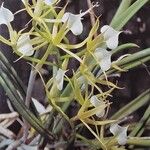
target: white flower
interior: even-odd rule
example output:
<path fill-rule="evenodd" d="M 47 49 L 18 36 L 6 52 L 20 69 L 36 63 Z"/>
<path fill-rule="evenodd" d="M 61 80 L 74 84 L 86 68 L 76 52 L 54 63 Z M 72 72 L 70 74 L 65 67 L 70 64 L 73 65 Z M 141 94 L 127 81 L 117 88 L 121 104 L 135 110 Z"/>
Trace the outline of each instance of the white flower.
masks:
<path fill-rule="evenodd" d="M 118 143 L 121 145 L 125 145 L 127 141 L 127 132 L 128 126 L 126 127 L 122 127 L 116 123 L 116 124 L 111 125 L 110 128 L 110 132 L 115 136 L 117 136 Z"/>
<path fill-rule="evenodd" d="M 48 5 L 51 5 L 53 2 L 53 0 L 44 0 L 44 3 Z"/>
<path fill-rule="evenodd" d="M 59 68 L 59 70 L 57 72 L 56 76 L 55 76 L 57 88 L 61 91 L 63 88 L 64 76 L 66 71 L 63 70 Z"/>
<path fill-rule="evenodd" d="M 114 30 L 113 28 L 107 25 L 104 25 L 101 29 L 101 33 L 103 34 L 104 38 L 105 41 L 107 46 L 109 49 L 113 49 L 117 48 L 118 44 L 118 40 L 119 34 L 122 32 Z"/>
<path fill-rule="evenodd" d="M 14 20 L 14 16 L 12 12 L 8 9 L 3 7 L 3 3 L 0 8 L 0 25 L 3 24 L 7 25 Z"/>
<path fill-rule="evenodd" d="M 25 56 L 29 56 L 33 55 L 34 52 L 31 42 L 29 35 L 25 34 L 22 34 L 19 38 L 17 44 L 17 50 Z"/>
<path fill-rule="evenodd" d="M 63 23 L 67 22 L 67 27 L 71 30 L 74 35 L 80 35 L 83 31 L 83 25 L 81 21 L 82 17 L 82 15 L 81 14 L 75 15 L 71 13 L 67 12 L 68 13 L 65 13 L 62 19 L 62 22 L 65 22 Z"/>
<path fill-rule="evenodd" d="M 98 99 L 97 96 L 93 95 L 90 99 L 91 104 L 95 107 L 97 107 L 103 104 L 105 104 L 103 101 Z M 105 110 L 101 111 L 97 113 L 96 114 L 97 118 L 98 116 L 99 118 L 104 116 L 105 112 Z"/>
<path fill-rule="evenodd" d="M 103 71 L 107 71 L 111 66 L 111 55 L 112 53 L 103 48 L 96 48 L 95 53 L 94 51 L 94 56 L 95 56 L 100 66 Z"/>

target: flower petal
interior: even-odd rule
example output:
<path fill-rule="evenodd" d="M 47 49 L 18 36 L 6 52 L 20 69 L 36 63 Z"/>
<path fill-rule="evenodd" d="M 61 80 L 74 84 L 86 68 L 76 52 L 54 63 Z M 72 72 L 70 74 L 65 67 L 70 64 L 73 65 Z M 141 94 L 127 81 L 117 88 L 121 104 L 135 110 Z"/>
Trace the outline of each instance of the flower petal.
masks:
<path fill-rule="evenodd" d="M 22 34 L 19 38 L 17 43 L 17 47 L 19 52 L 26 56 L 29 56 L 33 55 L 34 52 L 31 42 L 29 35 L 25 34 Z"/>
<path fill-rule="evenodd" d="M 3 7 L 3 3 L 2 6 L 0 8 L 0 25 L 3 24 L 7 25 L 12 21 L 14 20 L 14 16 L 12 12 L 8 9 Z"/>
<path fill-rule="evenodd" d="M 34 98 L 32 98 L 33 104 L 34 102 L 35 107 L 39 114 L 42 114 L 46 112 L 46 110 L 44 106 L 38 101 Z"/>
<path fill-rule="evenodd" d="M 111 65 L 111 54 L 113 54 L 105 49 L 101 48 L 97 48 L 94 53 L 94 54 L 97 59 L 97 61 L 98 61 L 100 66 L 103 71 L 108 71 L 106 70 L 110 69 Z"/>
<path fill-rule="evenodd" d="M 101 29 L 101 33 L 103 34 L 105 42 L 106 42 L 107 47 L 111 49 L 115 49 L 118 45 L 118 40 L 119 34 L 122 32 L 114 30 L 113 28 L 107 25 L 104 25 Z"/>
<path fill-rule="evenodd" d="M 127 141 L 127 131 L 128 127 L 122 127 L 122 130 L 117 139 L 118 139 L 118 143 L 121 145 L 125 145 Z"/>
<path fill-rule="evenodd" d="M 48 5 L 51 5 L 53 2 L 53 0 L 44 0 L 44 3 Z"/>
<path fill-rule="evenodd" d="M 80 19 L 78 18 L 77 17 L 74 23 L 70 29 L 74 35 L 80 35 L 83 31 L 83 25 Z"/>
<path fill-rule="evenodd" d="M 110 38 L 106 41 L 107 47 L 110 49 L 114 49 L 118 47 L 118 35 L 117 35 L 115 36 L 114 36 Z"/>
<path fill-rule="evenodd" d="M 67 22 L 67 27 L 71 30 L 74 35 L 80 35 L 82 33 L 83 29 L 83 25 L 81 21 L 81 15 L 75 15 L 71 13 L 65 13 L 63 17 L 62 18 L 62 22 L 65 22 L 63 23 Z"/>
<path fill-rule="evenodd" d="M 116 124 L 111 125 L 110 130 L 111 133 L 115 136 L 117 136 L 118 143 L 121 145 L 125 145 L 127 141 L 127 131 L 128 127 L 122 127 L 116 123 Z"/>
<path fill-rule="evenodd" d="M 93 95 L 90 99 L 91 104 L 95 107 L 97 107 L 105 103 L 103 101 L 98 99 L 97 96 Z M 97 113 L 96 112 L 96 116 L 99 117 L 99 118 L 104 116 L 105 112 L 105 110 L 103 111 L 101 111 Z"/>
<path fill-rule="evenodd" d="M 63 88 L 64 76 L 66 71 L 65 71 L 61 69 L 60 68 L 57 72 L 56 77 L 55 76 L 57 88 L 61 91 Z"/>

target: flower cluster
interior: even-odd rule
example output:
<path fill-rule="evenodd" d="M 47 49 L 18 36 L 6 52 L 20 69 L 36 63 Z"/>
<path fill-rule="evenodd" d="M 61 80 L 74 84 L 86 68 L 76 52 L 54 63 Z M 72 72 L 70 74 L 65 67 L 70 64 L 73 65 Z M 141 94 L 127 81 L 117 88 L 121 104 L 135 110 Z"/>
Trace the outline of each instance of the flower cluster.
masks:
<path fill-rule="evenodd" d="M 33 7 L 31 8 L 27 0 L 22 0 L 26 11 L 32 18 L 33 27 L 28 33 L 23 30 L 19 32 L 14 31 L 10 23 L 14 20 L 14 15 L 9 9 L 5 8 L 2 3 L 0 10 L 0 25 L 4 24 L 8 27 L 10 35 L 10 40 L 8 40 L 14 51 L 17 54 L 22 58 L 23 57 L 28 60 L 30 60 L 36 64 L 35 67 L 39 72 L 44 64 L 48 64 L 52 65 L 53 75 L 50 80 L 46 84 L 43 80 L 46 91 L 47 96 L 50 102 L 55 109 L 61 113 L 66 120 L 69 120 L 65 113 L 61 109 L 57 104 L 57 101 L 65 100 L 70 101 L 75 98 L 79 103 L 81 107 L 75 119 L 80 119 L 83 123 L 87 122 L 96 126 L 102 124 L 101 120 L 106 114 L 106 109 L 108 105 L 106 101 L 107 96 L 110 96 L 111 90 L 117 87 L 108 81 L 102 81 L 96 77 L 93 70 L 98 66 L 103 74 L 110 69 L 112 64 L 111 58 L 112 54 L 112 50 L 116 49 L 118 46 L 118 41 L 119 35 L 122 31 L 117 31 L 108 25 L 104 25 L 100 30 L 100 37 L 102 37 L 95 45 L 97 44 L 93 51 L 88 50 L 88 48 L 81 53 L 80 50 L 87 45 L 87 42 L 93 39 L 94 32 L 86 38 L 83 42 L 76 44 L 69 44 L 69 40 L 67 38 L 67 34 L 70 30 L 73 35 L 77 36 L 82 34 L 84 26 L 82 21 L 84 16 L 90 12 L 96 5 L 84 12 L 77 14 L 73 14 L 69 12 L 65 12 L 65 8 L 61 10 L 58 14 L 53 9 L 49 9 L 58 1 L 56 0 L 39 0 L 35 1 Z M 122 127 L 117 124 L 113 124 L 110 128 L 110 132 L 117 138 L 119 144 L 122 145 L 126 144 L 127 138 L 127 127 Z M 73 76 L 71 79 L 66 75 L 70 58 L 74 58 L 80 62 L 81 66 L 76 73 L 72 68 Z M 32 98 L 32 102 L 33 102 L 37 110 L 40 115 L 51 111 L 51 109 L 47 109 L 39 103 L 36 99 Z M 64 87 L 64 82 L 65 78 L 69 85 L 70 83 L 70 88 L 73 92 L 64 97 L 61 97 Z M 104 93 L 97 85 L 96 83 L 107 85 L 113 88 L 108 91 Z M 56 56 L 56 60 L 50 64 L 47 60 L 49 55 Z M 36 58 L 35 59 L 33 55 L 38 51 L 43 57 Z M 100 96 L 94 94 L 94 90 L 96 88 L 100 92 Z M 96 120 L 98 117 L 98 121 L 93 122 L 93 115 L 96 115 Z M 80 52 L 72 52 L 72 49 L 76 50 Z M 89 90 L 89 84 L 92 91 Z M 81 82 L 81 78 L 85 78 Z M 47 17 L 52 16 L 51 19 Z M 34 11 L 38 11 L 38 14 Z M 85 63 L 87 59 L 88 63 Z M 89 62 L 90 59 L 91 65 Z M 73 94 L 73 98 L 71 97 Z M 63 51 L 64 53 L 60 52 Z"/>

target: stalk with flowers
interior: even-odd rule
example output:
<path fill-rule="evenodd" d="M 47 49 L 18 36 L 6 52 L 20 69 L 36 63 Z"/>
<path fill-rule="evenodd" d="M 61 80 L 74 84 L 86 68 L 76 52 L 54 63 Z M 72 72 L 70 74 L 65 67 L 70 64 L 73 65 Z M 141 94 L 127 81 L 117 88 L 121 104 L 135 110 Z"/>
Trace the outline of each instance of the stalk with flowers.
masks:
<path fill-rule="evenodd" d="M 80 147 L 85 147 L 89 149 L 116 150 L 134 149 L 137 146 L 150 147 L 150 141 L 149 137 L 142 137 L 144 130 L 148 130 L 143 126 L 149 123 L 149 105 L 141 119 L 143 123 L 139 123 L 133 128 L 134 124 L 129 124 L 121 125 L 126 121 L 130 114 L 149 102 L 150 98 L 149 89 L 147 90 L 134 100 L 129 103 L 108 118 L 109 110 L 113 105 L 109 100 L 112 94 L 115 89 L 120 90 L 121 88 L 117 84 L 110 81 L 109 78 L 114 77 L 128 70 L 138 66 L 150 60 L 150 49 L 148 48 L 133 54 L 128 54 L 121 56 L 113 62 L 111 59 L 112 55 L 127 48 L 136 47 L 134 43 L 128 43 L 118 46 L 119 42 L 119 35 L 123 33 L 122 28 L 130 19 L 148 0 L 137 0 L 131 4 L 131 1 L 122 0 L 119 8 L 110 25 L 105 25 L 101 27 L 98 16 L 88 35 L 84 40 L 79 43 L 74 44 L 70 43 L 68 36 L 70 32 L 75 36 L 82 34 L 84 26 L 82 20 L 84 16 L 89 14 L 95 7 L 99 7 L 98 3 L 93 4 L 87 11 L 74 14 L 66 11 L 67 4 L 61 9 L 58 8 L 59 1 L 55 0 L 32 0 L 32 4 L 26 0 L 22 0 L 24 8 L 16 13 L 22 12 L 27 14 L 32 18 L 23 29 L 17 32 L 11 24 L 15 17 L 13 13 L 2 4 L 0 8 L 0 25 L 3 24 L 7 26 L 9 34 L 9 39 L 6 39 L 0 35 L 0 41 L 11 47 L 14 53 L 19 56 L 16 61 L 18 64 L 20 59 L 25 59 L 31 66 L 31 70 L 28 85 L 26 88 L 3 54 L 0 52 L 1 62 L 1 71 L 0 82 L 6 92 L 9 99 L 8 105 L 12 113 L 3 115 L 4 117 L 0 117 L 0 128 L 3 128 L 0 132 L 4 137 L 0 138 L 1 141 L 0 148 L 7 147 L 6 150 L 15 149 L 68 149 Z M 47 104 L 43 105 L 31 95 L 37 75 L 39 75 L 42 81 L 44 87 Z M 18 121 L 22 127 L 20 132 L 21 136 L 17 139 L 14 135 L 7 127 L 14 122 L 14 119 Z M 52 71 L 47 81 L 42 74 L 43 66 L 48 66 Z M 71 59 L 76 59 L 80 66 L 76 69 L 68 67 Z M 70 116 L 67 112 L 74 102 L 77 106 L 74 114 Z M 85 128 L 92 136 L 92 140 L 81 133 Z M 72 72 L 72 77 L 68 76 L 66 72 Z M 47 58 L 54 57 L 51 61 Z M 6 131 L 11 134 L 5 135 Z M 30 23 L 31 28 L 28 27 Z M 6 117 L 8 115 L 13 117 Z M 13 113 L 17 114 L 12 116 Z M 9 120 L 4 118 L 10 118 Z"/>

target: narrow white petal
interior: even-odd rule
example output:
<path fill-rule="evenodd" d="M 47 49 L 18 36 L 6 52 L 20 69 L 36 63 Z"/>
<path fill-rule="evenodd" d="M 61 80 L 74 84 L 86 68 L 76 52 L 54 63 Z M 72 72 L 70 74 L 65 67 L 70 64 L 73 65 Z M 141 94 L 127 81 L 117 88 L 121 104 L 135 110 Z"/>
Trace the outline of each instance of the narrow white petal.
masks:
<path fill-rule="evenodd" d="M 33 104 L 34 102 L 35 107 L 39 114 L 42 114 L 46 112 L 46 110 L 44 106 L 38 101 L 34 98 L 32 98 Z"/>
<path fill-rule="evenodd" d="M 81 21 L 81 15 L 75 15 L 71 13 L 67 13 L 69 12 L 65 13 L 63 17 L 62 18 L 62 22 L 67 22 L 67 27 L 71 30 L 74 35 L 80 35 L 82 33 L 83 29 L 83 25 Z"/>
<path fill-rule="evenodd" d="M 127 140 L 127 128 L 129 127 L 122 127 L 116 123 L 116 124 L 111 125 L 110 130 L 111 133 L 115 136 L 117 136 L 118 143 L 121 145 L 125 145 Z"/>
<path fill-rule="evenodd" d="M 29 3 L 27 2 L 30 0 L 21 0 L 25 5 L 25 2 Z"/>
<path fill-rule="evenodd" d="M 94 54 L 97 59 L 97 61 L 98 61 L 100 66 L 103 71 L 108 71 L 106 70 L 110 69 L 111 65 L 111 54 L 113 54 L 105 49 L 101 48 L 97 48 L 94 53 Z"/>
<path fill-rule="evenodd" d="M 31 42 L 29 35 L 25 34 L 22 34 L 19 38 L 17 44 L 17 50 L 25 56 L 29 56 L 33 55 L 34 52 Z"/>
<path fill-rule="evenodd" d="M 91 104 L 95 107 L 97 107 L 105 103 L 103 101 L 98 99 L 97 96 L 93 95 L 90 99 Z M 96 114 L 97 118 L 98 116 L 99 118 L 104 116 L 105 112 L 105 110 L 101 111 L 97 113 Z"/>
<path fill-rule="evenodd" d="M 70 29 L 74 35 L 80 35 L 83 31 L 83 25 L 80 18 L 76 18 L 75 22 L 74 23 Z"/>
<path fill-rule="evenodd" d="M 24 4 L 25 4 L 25 0 L 21 0 Z"/>
<path fill-rule="evenodd" d="M 44 0 L 44 3 L 48 5 L 51 5 L 53 2 L 53 0 Z"/>
<path fill-rule="evenodd" d="M 101 29 L 101 33 L 103 34 L 105 42 L 106 42 L 107 47 L 111 49 L 115 49 L 118 45 L 118 42 L 119 34 L 122 32 L 114 30 L 113 28 L 107 25 L 104 25 Z"/>
<path fill-rule="evenodd" d="M 64 79 L 65 71 L 61 69 L 60 68 L 57 72 L 56 77 L 55 76 L 57 88 L 61 91 L 63 89 L 63 85 Z"/>
<path fill-rule="evenodd" d="M 14 20 L 14 16 L 12 12 L 8 9 L 3 7 L 3 4 L 0 8 L 0 24 L 6 24 L 7 25 Z"/>

